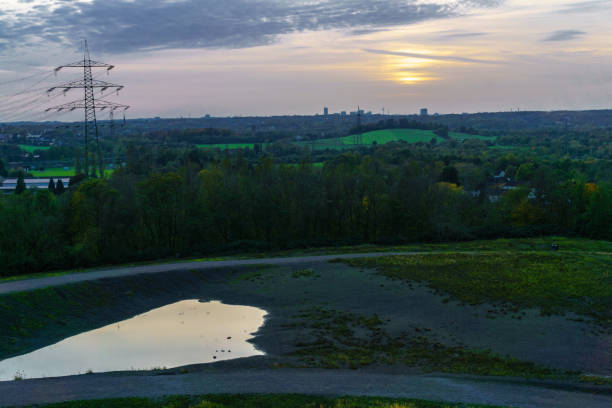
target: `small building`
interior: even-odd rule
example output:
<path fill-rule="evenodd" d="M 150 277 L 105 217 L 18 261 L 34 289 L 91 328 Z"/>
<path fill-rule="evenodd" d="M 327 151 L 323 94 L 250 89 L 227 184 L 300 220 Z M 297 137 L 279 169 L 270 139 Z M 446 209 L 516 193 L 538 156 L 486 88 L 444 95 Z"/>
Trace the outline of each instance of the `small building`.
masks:
<path fill-rule="evenodd" d="M 51 178 L 25 178 L 24 181 L 27 189 L 39 189 L 44 190 L 48 189 L 49 181 L 50 183 Z M 14 191 L 17 185 L 17 178 L 8 178 L 3 181 L 0 185 L 0 191 L 4 193 L 10 193 Z M 69 185 L 70 178 L 65 178 L 53 178 L 54 182 L 57 183 L 57 181 L 61 179 L 64 186 L 66 189 Z"/>
<path fill-rule="evenodd" d="M 324 116 L 328 116 L 329 115 L 329 111 L 328 107 L 324 107 L 323 112 Z"/>

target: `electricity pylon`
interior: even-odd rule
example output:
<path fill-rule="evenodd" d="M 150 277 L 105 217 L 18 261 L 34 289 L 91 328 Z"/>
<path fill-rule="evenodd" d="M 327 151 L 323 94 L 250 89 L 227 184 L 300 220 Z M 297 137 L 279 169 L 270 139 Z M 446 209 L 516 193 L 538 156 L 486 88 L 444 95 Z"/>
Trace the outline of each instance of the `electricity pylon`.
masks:
<path fill-rule="evenodd" d="M 357 119 L 356 126 L 358 130 L 356 134 L 354 136 L 354 144 L 357 145 L 361 145 L 363 142 L 361 130 L 361 110 L 359 106 L 358 105 L 357 114 Z"/>
<path fill-rule="evenodd" d="M 83 79 L 70 82 L 52 87 L 46 92 L 49 93 L 57 89 L 63 89 L 64 94 L 73 89 L 84 89 L 84 95 L 83 99 L 48 108 L 46 112 L 51 111 L 55 111 L 59 112 L 65 110 L 72 111 L 76 109 L 84 109 L 84 122 L 83 126 L 84 132 L 85 162 L 85 168 L 86 174 L 89 178 L 89 154 L 88 150 L 90 133 L 94 135 L 95 139 L 99 164 L 100 174 L 103 178 L 103 173 L 104 165 L 99 143 L 99 137 L 96 116 L 96 109 L 101 111 L 105 109 L 112 111 L 119 109 L 127 110 L 130 106 L 115 103 L 100 99 L 96 100 L 94 92 L 97 87 L 103 92 L 109 89 L 114 89 L 118 93 L 124 86 L 98 80 L 93 78 L 92 72 L 92 68 L 106 68 L 107 73 L 115 67 L 113 65 L 91 60 L 88 48 L 87 40 L 84 40 L 84 47 L 83 60 L 68 64 L 63 65 L 54 69 L 55 73 L 64 68 L 83 68 Z"/>

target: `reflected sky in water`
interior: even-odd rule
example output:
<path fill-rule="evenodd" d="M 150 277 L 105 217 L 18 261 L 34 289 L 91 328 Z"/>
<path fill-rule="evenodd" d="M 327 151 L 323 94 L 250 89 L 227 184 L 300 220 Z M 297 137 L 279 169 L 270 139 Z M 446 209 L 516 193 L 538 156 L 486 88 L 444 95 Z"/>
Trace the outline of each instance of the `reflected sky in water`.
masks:
<path fill-rule="evenodd" d="M 203 303 L 196 300 L 184 300 L 148 312 L 129 319 L 71 337 L 55 344 L 24 355 L 0 361 L 0 381 L 13 380 L 16 375 L 26 378 L 51 377 L 85 373 L 89 371 L 97 372 L 177 367 L 190 364 L 210 362 L 264 354 L 247 342 L 264 322 L 265 310 L 248 306 L 225 305 L 217 301 Z"/>

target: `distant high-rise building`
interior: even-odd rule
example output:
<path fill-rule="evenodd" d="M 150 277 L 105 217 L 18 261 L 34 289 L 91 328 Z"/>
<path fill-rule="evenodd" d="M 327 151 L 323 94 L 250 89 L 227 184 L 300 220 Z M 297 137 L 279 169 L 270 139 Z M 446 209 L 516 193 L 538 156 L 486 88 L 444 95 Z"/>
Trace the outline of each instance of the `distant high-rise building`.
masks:
<path fill-rule="evenodd" d="M 323 113 L 326 117 L 329 113 L 328 107 L 324 107 Z"/>
<path fill-rule="evenodd" d="M 341 116 L 346 116 L 347 114 L 347 112 L 345 111 L 341 111 Z"/>
<path fill-rule="evenodd" d="M 428 109 L 426 108 L 422 108 L 420 111 L 420 116 L 428 116 Z"/>

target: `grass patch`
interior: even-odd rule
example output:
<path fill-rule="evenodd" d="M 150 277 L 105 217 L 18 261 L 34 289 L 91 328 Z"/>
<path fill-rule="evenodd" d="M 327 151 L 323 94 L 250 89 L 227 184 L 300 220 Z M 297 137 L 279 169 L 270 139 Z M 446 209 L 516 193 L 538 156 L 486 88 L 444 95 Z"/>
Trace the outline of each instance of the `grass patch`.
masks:
<path fill-rule="evenodd" d="M 272 268 L 269 266 L 261 265 L 257 265 L 259 266 L 246 267 L 246 272 L 242 273 L 236 278 L 231 281 L 231 283 L 236 283 L 248 281 L 249 282 L 258 283 L 262 284 L 266 281 L 272 278 L 270 271 Z"/>
<path fill-rule="evenodd" d="M 59 167 L 55 168 L 47 168 L 43 170 L 33 170 L 28 173 L 34 177 L 71 177 L 75 175 L 75 171 L 74 167 L 68 167 L 67 169 L 63 167 Z M 104 171 L 106 177 L 110 176 L 114 171 L 114 169 L 106 168 Z"/>
<path fill-rule="evenodd" d="M 292 277 L 297 279 L 302 278 L 317 278 L 321 276 L 313 269 L 301 269 L 299 270 L 294 270 L 292 273 Z"/>
<path fill-rule="evenodd" d="M 539 308 L 543 315 L 573 313 L 591 318 L 603 327 L 610 327 L 612 323 L 612 258 L 606 254 L 571 252 L 565 253 L 526 252 L 500 252 L 488 254 L 462 254 L 454 253 L 430 255 L 398 256 L 364 259 L 342 260 L 347 264 L 358 267 L 377 268 L 378 273 L 393 279 L 424 282 L 437 291 L 450 295 L 454 299 L 470 305 L 493 304 L 502 312 L 516 312 L 522 309 Z"/>
<path fill-rule="evenodd" d="M 41 146 L 29 145 L 19 144 L 18 147 L 22 150 L 29 153 L 32 153 L 38 150 L 49 150 L 50 148 L 50 146 Z"/>
<path fill-rule="evenodd" d="M 580 377 L 579 375 L 579 380 L 584 383 L 587 383 L 597 385 L 601 385 L 612 386 L 612 377 L 605 377 L 590 375 L 581 375 Z"/>
<path fill-rule="evenodd" d="M 372 145 L 374 141 L 378 144 L 384 144 L 395 141 L 403 141 L 409 143 L 423 142 L 428 143 L 433 137 L 438 142 L 444 141 L 444 139 L 438 136 L 431 130 L 407 129 L 386 129 L 362 133 L 361 138 L 364 145 Z M 355 137 L 351 135 L 341 139 L 345 145 L 350 145 L 354 144 Z"/>
<path fill-rule="evenodd" d="M 28 173 L 34 177 L 71 177 L 75 175 L 74 167 L 69 167 L 66 169 L 62 167 L 56 168 L 47 168 L 43 170 L 33 170 Z"/>
<path fill-rule="evenodd" d="M 229 143 L 227 144 L 200 144 L 196 145 L 198 148 L 211 149 L 231 150 L 248 148 L 253 150 L 255 143 Z M 260 143 L 263 145 L 265 143 Z"/>
<path fill-rule="evenodd" d="M 372 365 L 404 365 L 432 372 L 466 373 L 480 375 L 544 378 L 556 375 L 552 370 L 512 358 L 499 356 L 486 350 L 469 350 L 461 346 L 448 346 L 424 336 L 428 329 L 418 328 L 394 337 L 385 332 L 383 321 L 376 315 L 367 317 L 345 312 L 316 308 L 301 313 L 294 317 L 300 321 L 295 325 L 308 329 L 311 340 L 296 344 L 297 350 L 291 354 L 298 357 L 303 366 L 327 368 L 350 368 L 355 369 Z"/>
<path fill-rule="evenodd" d="M 240 395 L 173 396 L 156 399 L 138 398 L 129 398 L 79 401 L 41 405 L 36 407 L 53 408 L 201 408 L 496 408 L 489 405 L 482 405 L 424 401 L 420 400 L 373 397 L 346 397 L 336 398 L 306 395 L 291 394 L 277 395 L 279 394 L 257 395 L 240 394 Z"/>

